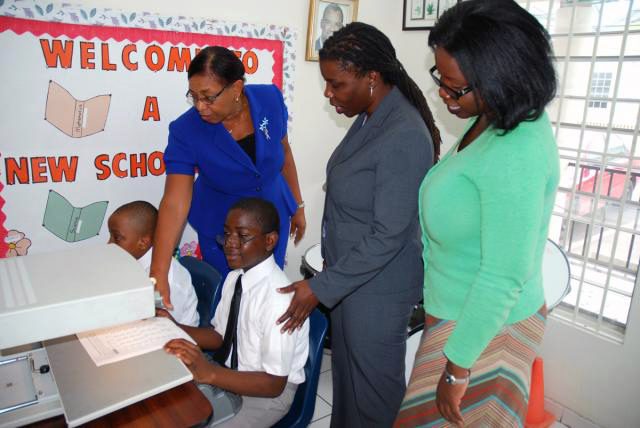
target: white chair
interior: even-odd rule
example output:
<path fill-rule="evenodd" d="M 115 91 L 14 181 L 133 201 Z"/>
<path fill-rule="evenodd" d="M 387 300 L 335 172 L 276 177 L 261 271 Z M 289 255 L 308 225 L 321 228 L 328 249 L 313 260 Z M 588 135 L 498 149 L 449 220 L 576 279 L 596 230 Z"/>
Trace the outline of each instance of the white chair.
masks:
<path fill-rule="evenodd" d="M 551 240 L 547 240 L 544 251 L 542 265 L 542 275 L 545 301 L 549 312 L 559 304 L 569 293 L 571 289 L 570 284 L 570 265 L 564 252 L 556 243 Z M 405 376 L 407 385 L 413 368 L 415 356 L 419 346 L 423 328 L 414 329 L 410 332 L 407 340 L 405 360 Z"/>
<path fill-rule="evenodd" d="M 548 239 L 545 246 L 542 265 L 542 274 L 544 293 L 547 308 L 549 312 L 554 308 L 568 295 L 571 290 L 570 283 L 570 264 L 563 250 L 554 242 Z"/>

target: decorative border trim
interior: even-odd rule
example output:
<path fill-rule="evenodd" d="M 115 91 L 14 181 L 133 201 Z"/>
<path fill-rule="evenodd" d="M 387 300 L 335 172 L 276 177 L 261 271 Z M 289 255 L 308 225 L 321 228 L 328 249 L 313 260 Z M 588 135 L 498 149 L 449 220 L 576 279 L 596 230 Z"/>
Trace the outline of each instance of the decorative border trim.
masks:
<path fill-rule="evenodd" d="M 101 26 L 135 28 L 174 32 L 179 32 L 197 34 L 277 40 L 283 42 L 283 95 L 288 105 L 292 105 L 293 99 L 295 63 L 296 56 L 294 44 L 298 36 L 297 31 L 289 27 L 284 26 L 229 22 L 213 19 L 178 16 L 170 17 L 147 12 L 131 12 L 113 9 L 85 8 L 67 4 L 60 5 L 51 3 L 44 5 L 42 1 L 34 0 L 0 0 L 0 15 L 17 18 L 63 23 Z"/>

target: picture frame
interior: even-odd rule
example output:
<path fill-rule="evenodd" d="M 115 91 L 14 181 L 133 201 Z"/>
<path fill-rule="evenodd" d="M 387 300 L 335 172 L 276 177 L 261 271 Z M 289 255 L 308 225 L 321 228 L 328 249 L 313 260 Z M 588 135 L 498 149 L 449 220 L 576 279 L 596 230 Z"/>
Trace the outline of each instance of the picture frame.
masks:
<path fill-rule="evenodd" d="M 437 20 L 445 10 L 460 2 L 462 0 L 403 0 L 403 20 L 402 31 L 424 30 L 428 30 L 432 28 Z"/>
<path fill-rule="evenodd" d="M 358 0 L 310 0 L 306 50 L 305 60 L 310 61 L 318 61 L 318 53 L 324 42 L 333 32 L 352 22 L 357 20 Z"/>

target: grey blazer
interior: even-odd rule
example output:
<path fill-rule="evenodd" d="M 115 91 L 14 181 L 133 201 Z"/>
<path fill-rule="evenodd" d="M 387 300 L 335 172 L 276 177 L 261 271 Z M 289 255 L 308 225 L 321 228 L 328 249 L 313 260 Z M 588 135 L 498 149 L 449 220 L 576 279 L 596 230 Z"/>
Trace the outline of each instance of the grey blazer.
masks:
<path fill-rule="evenodd" d="M 357 118 L 342 141 L 331 156 L 327 166 L 327 185 L 322 227 L 322 249 L 327 268 L 310 280 L 311 290 L 326 307 L 333 307 L 347 296 L 357 293 L 376 295 L 396 301 L 410 301 L 417 303 L 421 296 L 423 271 L 418 213 L 418 188 L 428 169 L 433 163 L 433 151 L 431 137 L 420 115 L 399 90 L 394 87 L 367 121 L 364 113 Z"/>

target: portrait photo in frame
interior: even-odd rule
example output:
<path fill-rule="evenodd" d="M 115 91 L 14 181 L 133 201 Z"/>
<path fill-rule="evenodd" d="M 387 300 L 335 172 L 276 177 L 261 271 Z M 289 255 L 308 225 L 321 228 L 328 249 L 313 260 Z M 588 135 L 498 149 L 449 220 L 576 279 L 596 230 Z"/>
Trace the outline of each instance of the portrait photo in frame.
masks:
<path fill-rule="evenodd" d="M 318 53 L 325 40 L 334 32 L 357 19 L 358 0 L 310 0 L 310 4 L 305 59 L 309 61 L 318 61 Z"/>
<path fill-rule="evenodd" d="M 403 0 L 403 22 L 402 29 L 406 31 L 409 30 L 427 30 L 433 27 L 435 23 L 445 10 L 451 7 L 461 0 Z"/>

